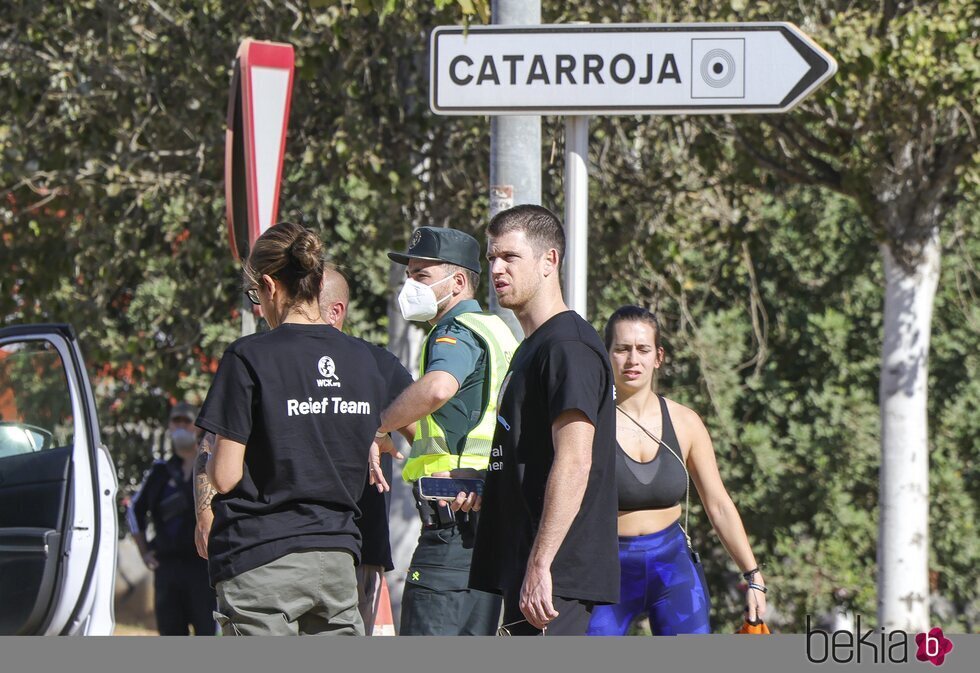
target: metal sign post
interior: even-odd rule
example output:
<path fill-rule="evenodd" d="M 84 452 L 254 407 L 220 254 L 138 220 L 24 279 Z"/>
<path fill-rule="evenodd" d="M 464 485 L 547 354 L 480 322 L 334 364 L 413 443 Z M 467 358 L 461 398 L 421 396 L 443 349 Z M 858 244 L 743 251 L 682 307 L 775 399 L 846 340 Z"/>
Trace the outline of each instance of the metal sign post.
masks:
<path fill-rule="evenodd" d="M 790 110 L 837 71 L 836 61 L 792 23 L 775 22 L 732 24 L 628 24 L 438 27 L 430 35 L 430 109 L 438 115 L 566 115 L 566 223 L 568 239 L 565 294 L 570 307 L 586 315 L 587 179 L 588 116 L 602 114 L 711 114 L 778 113 Z"/>
<path fill-rule="evenodd" d="M 586 319 L 587 309 L 588 229 L 588 172 L 589 116 L 568 116 L 565 122 L 565 206 L 566 252 L 564 265 L 565 281 L 565 299 L 568 305 Z"/>
<path fill-rule="evenodd" d="M 541 205 L 541 118 L 535 115 L 523 116 L 493 116 L 490 122 L 490 155 L 489 214 L 491 218 L 501 211 L 511 207 L 516 203 Z M 495 25 L 523 25 L 541 23 L 540 0 L 491 0 L 491 14 Z M 523 330 L 512 310 L 500 307 L 491 278 L 488 284 L 488 309 L 503 319 L 517 339 L 523 339 Z"/>

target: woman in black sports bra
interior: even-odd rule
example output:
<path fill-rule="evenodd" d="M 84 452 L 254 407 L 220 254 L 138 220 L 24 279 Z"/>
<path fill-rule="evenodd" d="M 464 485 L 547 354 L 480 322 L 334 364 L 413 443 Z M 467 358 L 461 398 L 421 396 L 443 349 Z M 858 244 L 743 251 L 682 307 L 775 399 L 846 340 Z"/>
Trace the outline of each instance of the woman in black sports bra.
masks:
<path fill-rule="evenodd" d="M 654 377 L 664 358 L 656 316 L 637 306 L 621 306 L 606 324 L 605 339 L 615 379 L 617 410 L 617 483 L 619 502 L 618 528 L 621 570 L 621 603 L 594 607 L 588 635 L 625 635 L 636 617 L 648 613 L 653 634 L 710 633 L 710 603 L 701 568 L 679 517 L 685 513 L 691 477 L 714 529 L 749 583 L 746 600 L 749 620 L 761 619 L 765 612 L 765 582 L 755 560 L 737 510 L 719 476 L 713 445 L 702 421 L 694 411 L 654 392 Z"/>

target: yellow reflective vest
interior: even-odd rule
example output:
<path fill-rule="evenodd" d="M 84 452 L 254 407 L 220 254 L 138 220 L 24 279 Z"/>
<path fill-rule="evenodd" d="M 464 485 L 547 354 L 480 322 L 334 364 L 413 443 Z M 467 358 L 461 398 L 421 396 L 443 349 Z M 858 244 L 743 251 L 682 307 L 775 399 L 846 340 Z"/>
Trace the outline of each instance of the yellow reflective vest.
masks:
<path fill-rule="evenodd" d="M 474 333 L 485 347 L 488 357 L 487 375 L 491 378 L 484 409 L 479 422 L 467 435 L 462 454 L 456 455 L 449 450 L 444 430 L 431 415 L 418 421 L 410 455 L 402 470 L 402 476 L 405 482 L 413 482 L 423 476 L 458 468 L 487 469 L 496 422 L 498 394 L 518 343 L 508 326 L 498 317 L 490 313 L 467 312 L 456 316 L 454 320 Z M 424 376 L 430 331 L 424 342 L 420 356 L 419 377 Z"/>

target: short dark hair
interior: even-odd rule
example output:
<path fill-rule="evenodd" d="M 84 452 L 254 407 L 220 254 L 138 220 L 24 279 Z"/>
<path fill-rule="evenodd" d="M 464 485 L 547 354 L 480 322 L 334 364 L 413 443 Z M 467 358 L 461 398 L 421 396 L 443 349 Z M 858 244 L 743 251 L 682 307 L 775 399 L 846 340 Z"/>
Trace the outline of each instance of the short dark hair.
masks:
<path fill-rule="evenodd" d="M 645 322 L 651 325 L 654 330 L 654 348 L 658 350 L 661 346 L 660 338 L 661 334 L 658 320 L 655 314 L 647 309 L 639 306 L 631 305 L 626 305 L 619 308 L 611 315 L 606 324 L 604 332 L 604 340 L 607 351 L 612 345 L 613 335 L 616 325 L 620 322 L 626 321 L 635 322 Z"/>
<path fill-rule="evenodd" d="M 558 217 L 551 211 L 543 206 L 528 204 L 521 204 L 497 213 L 491 220 L 487 229 L 488 236 L 497 237 L 513 231 L 520 231 L 524 233 L 536 254 L 540 254 L 552 247 L 558 251 L 558 262 L 560 267 L 564 258 L 566 241 L 564 229 Z"/>

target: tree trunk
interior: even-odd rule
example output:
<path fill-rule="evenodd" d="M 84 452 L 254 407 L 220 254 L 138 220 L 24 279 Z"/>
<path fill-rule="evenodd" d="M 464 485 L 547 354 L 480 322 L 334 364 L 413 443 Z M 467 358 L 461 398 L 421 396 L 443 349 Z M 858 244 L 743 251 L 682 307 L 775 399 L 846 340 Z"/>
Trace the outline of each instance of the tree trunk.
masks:
<path fill-rule="evenodd" d="M 916 263 L 910 267 L 900 264 L 889 244 L 881 244 L 886 280 L 884 315 L 884 336 L 880 382 L 881 434 L 880 510 L 878 554 L 878 621 L 886 630 L 901 629 L 915 634 L 929 629 L 928 536 L 929 476 L 927 417 L 927 370 L 933 306 L 939 277 L 940 253 L 938 234 L 930 237 Z"/>

